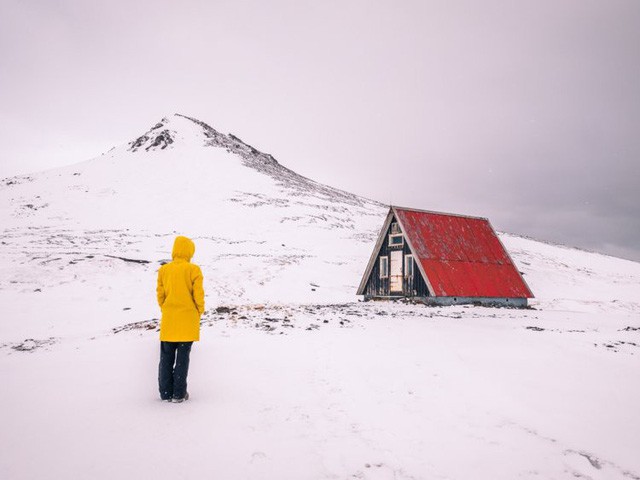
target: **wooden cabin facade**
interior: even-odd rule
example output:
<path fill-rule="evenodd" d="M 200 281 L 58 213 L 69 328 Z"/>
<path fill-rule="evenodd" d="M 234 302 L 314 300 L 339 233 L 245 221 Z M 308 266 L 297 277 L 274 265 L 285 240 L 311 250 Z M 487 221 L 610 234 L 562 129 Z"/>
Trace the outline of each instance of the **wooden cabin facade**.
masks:
<path fill-rule="evenodd" d="M 386 218 L 357 292 L 367 300 L 374 299 L 412 298 L 431 304 L 445 305 L 466 303 L 523 307 L 533 295 L 487 219 L 401 208 L 391 207 Z"/>

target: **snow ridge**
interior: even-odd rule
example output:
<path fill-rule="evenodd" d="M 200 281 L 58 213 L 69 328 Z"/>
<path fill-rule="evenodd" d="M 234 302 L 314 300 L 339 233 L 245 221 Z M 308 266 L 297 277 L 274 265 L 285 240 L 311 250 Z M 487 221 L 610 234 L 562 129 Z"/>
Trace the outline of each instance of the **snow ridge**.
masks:
<path fill-rule="evenodd" d="M 362 207 L 371 203 L 381 206 L 381 204 L 357 196 L 351 193 L 318 183 L 283 166 L 270 154 L 260 151 L 231 133 L 227 135 L 220 132 L 201 120 L 186 115 L 175 113 L 173 119 L 165 117 L 153 127 L 141 136 L 129 143 L 128 151 L 135 152 L 142 150 L 146 152 L 173 148 L 177 140 L 181 129 L 181 125 L 174 125 L 176 117 L 187 120 L 199 127 L 195 135 L 204 137 L 203 146 L 221 148 L 234 155 L 240 157 L 243 165 L 268 176 L 274 179 L 280 186 L 287 187 L 292 196 L 313 196 L 322 200 L 343 203 L 352 206 Z"/>
<path fill-rule="evenodd" d="M 348 192 L 324 185 L 307 178 L 283 166 L 270 154 L 264 153 L 243 141 L 238 137 L 232 134 L 226 135 L 222 134 L 204 122 L 181 114 L 175 114 L 193 122 L 202 127 L 204 133 L 208 140 L 206 145 L 224 148 L 228 151 L 242 158 L 244 165 L 271 177 L 282 185 L 298 191 L 297 195 L 304 195 L 313 194 L 326 199 L 361 207 L 366 206 L 362 198 Z M 368 201 L 366 203 L 378 203 Z"/>

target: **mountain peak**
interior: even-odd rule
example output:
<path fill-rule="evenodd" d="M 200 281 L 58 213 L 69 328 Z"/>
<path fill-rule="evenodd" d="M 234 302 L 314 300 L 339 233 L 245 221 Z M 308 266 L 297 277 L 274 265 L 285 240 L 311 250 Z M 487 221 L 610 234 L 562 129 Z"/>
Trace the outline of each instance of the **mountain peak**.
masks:
<path fill-rule="evenodd" d="M 194 140 L 194 137 L 200 137 L 201 141 L 213 132 L 220 134 L 205 123 L 194 118 L 176 113 L 170 116 L 163 118 L 145 133 L 129 143 L 128 151 L 135 152 L 142 150 L 145 151 L 156 151 L 174 147 L 177 141 L 186 137 L 191 137 L 190 140 Z"/>
<path fill-rule="evenodd" d="M 212 147 L 223 148 L 230 153 L 237 155 L 252 166 L 258 165 L 265 166 L 281 166 L 273 156 L 262 152 L 232 134 L 223 134 L 201 120 L 181 114 L 176 113 L 168 117 L 165 117 L 142 135 L 129 143 L 128 151 L 133 152 L 143 151 L 147 152 L 164 150 L 173 148 L 181 143 L 193 146 Z"/>
<path fill-rule="evenodd" d="M 361 205 L 363 200 L 352 194 L 320 184 L 298 174 L 282 165 L 270 154 L 262 152 L 242 140 L 238 136 L 231 134 L 223 134 L 201 120 L 181 114 L 177 113 L 164 118 L 141 136 L 129 143 L 128 152 L 160 152 L 185 146 L 191 149 L 196 148 L 220 148 L 239 158 L 242 164 L 247 167 L 273 178 L 280 184 L 294 189 L 300 192 L 311 193 L 318 196 L 335 199 L 354 205 Z"/>
<path fill-rule="evenodd" d="M 168 117 L 164 117 L 150 129 L 142 135 L 129 143 L 128 151 L 135 152 L 142 150 L 147 151 L 154 151 L 172 148 L 181 140 L 187 140 L 187 143 L 193 143 L 209 147 L 220 147 L 243 157 L 247 155 L 262 156 L 262 162 L 279 164 L 270 154 L 265 154 L 243 141 L 238 137 L 232 134 L 223 134 L 201 120 L 181 114 L 176 113 Z"/>

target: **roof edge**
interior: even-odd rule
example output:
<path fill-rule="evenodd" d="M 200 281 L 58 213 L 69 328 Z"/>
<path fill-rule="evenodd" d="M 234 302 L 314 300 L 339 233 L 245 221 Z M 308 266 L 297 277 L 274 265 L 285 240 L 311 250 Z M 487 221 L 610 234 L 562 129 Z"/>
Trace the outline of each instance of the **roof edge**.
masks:
<path fill-rule="evenodd" d="M 517 273 L 530 295 L 530 296 L 524 298 L 535 298 L 533 292 L 529 286 L 523 275 L 511 256 L 511 255 L 501 240 L 497 232 L 493 227 L 489 220 L 489 225 L 493 232 L 496 238 L 506 254 L 514 269 Z"/>
<path fill-rule="evenodd" d="M 397 214 L 396 209 L 400 207 L 391 206 L 390 209 L 397 221 L 400 225 L 405 240 L 414 258 L 418 258 L 418 260 L 413 262 L 418 266 L 418 269 L 422 276 L 424 280 L 428 290 L 431 296 L 435 296 L 435 291 L 431 282 L 425 271 L 421 261 L 415 254 L 415 250 L 411 241 L 402 222 L 401 218 Z"/>
<path fill-rule="evenodd" d="M 466 218 L 476 219 L 489 221 L 487 217 L 483 217 L 470 215 L 458 214 L 452 213 L 427 210 L 413 208 L 409 208 L 395 205 L 391 205 L 390 208 L 396 210 L 403 210 L 416 212 L 421 213 L 425 213 L 446 216 L 450 216 Z"/>

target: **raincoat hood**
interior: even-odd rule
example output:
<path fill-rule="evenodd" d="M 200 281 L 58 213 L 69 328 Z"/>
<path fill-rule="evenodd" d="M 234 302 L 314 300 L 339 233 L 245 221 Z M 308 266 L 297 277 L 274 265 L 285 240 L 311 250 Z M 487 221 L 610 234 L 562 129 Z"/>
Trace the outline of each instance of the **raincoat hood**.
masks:
<path fill-rule="evenodd" d="M 172 259 L 180 259 L 190 261 L 193 256 L 195 252 L 195 245 L 193 241 L 186 237 L 182 236 L 177 236 L 174 242 L 172 253 Z"/>

